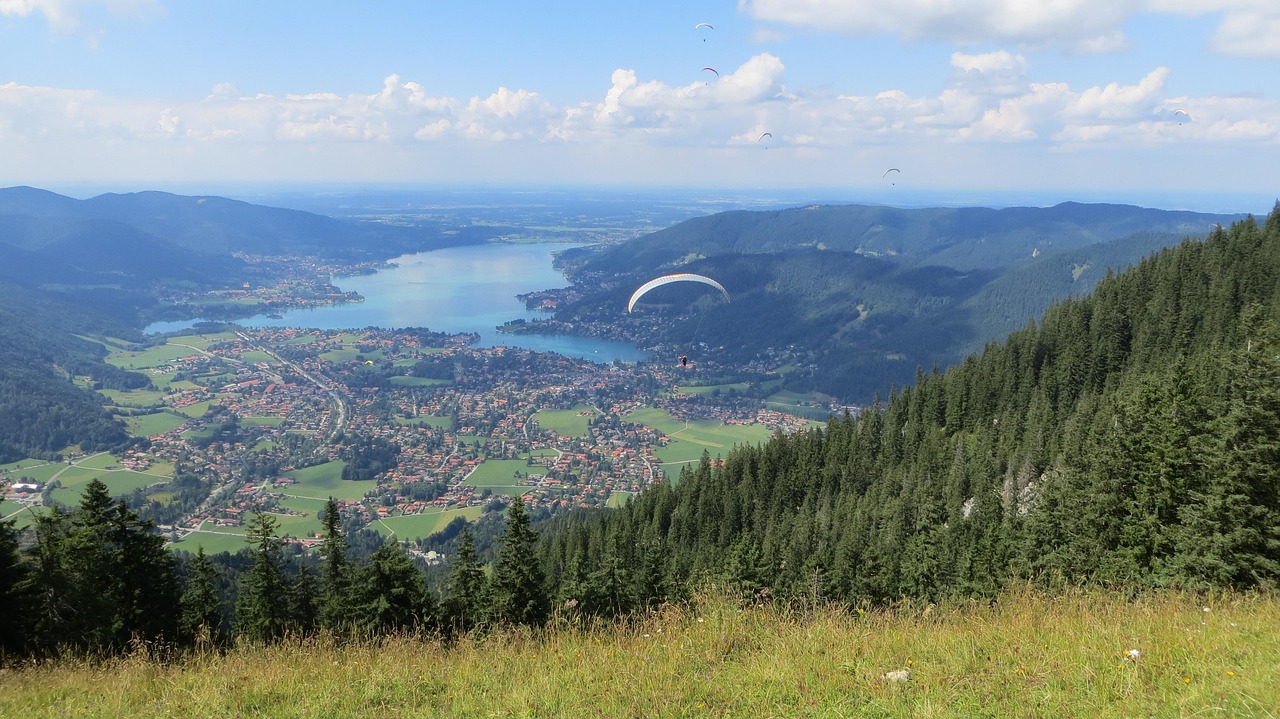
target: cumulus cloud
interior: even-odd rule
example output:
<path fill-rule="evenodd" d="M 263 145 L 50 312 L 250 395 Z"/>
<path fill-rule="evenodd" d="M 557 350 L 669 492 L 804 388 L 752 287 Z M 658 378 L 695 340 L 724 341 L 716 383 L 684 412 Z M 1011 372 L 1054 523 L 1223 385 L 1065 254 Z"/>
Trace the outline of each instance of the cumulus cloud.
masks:
<path fill-rule="evenodd" d="M 1146 0 L 1055 0 L 1051 2 L 1022 0 L 800 0 L 743 0 L 742 5 L 748 14 L 758 20 L 802 26 L 854 35 L 892 34 L 913 40 L 941 41 L 965 45 L 1012 42 L 1032 46 L 1064 46 L 1086 51 L 1113 50 L 1124 46 L 1125 40 L 1120 28 L 1127 17 L 1144 6 Z"/>
<path fill-rule="evenodd" d="M 105 5 L 114 12 L 123 13 L 136 13 L 154 6 L 154 0 L 0 0 L 0 16 L 9 16 L 26 17 L 36 15 L 43 16 L 51 28 L 58 32 L 69 33 L 79 29 L 80 11 L 85 7 L 91 5 Z"/>
<path fill-rule="evenodd" d="M 967 46 L 989 43 L 1012 43 L 1031 48 L 1059 47 L 1083 54 L 1120 51 L 1129 45 L 1123 29 L 1125 21 L 1140 13 L 1164 13 L 1214 17 L 1218 23 L 1210 44 L 1213 51 L 1238 56 L 1264 58 L 1280 57 L 1280 1 L 1264 0 L 741 0 L 740 5 L 755 20 L 858 36 L 885 34 L 912 40 L 938 41 Z"/>
<path fill-rule="evenodd" d="M 65 154 L 68 163 L 114 151 L 118 158 L 149 158 L 155 167 L 165 167 L 164 157 L 202 158 L 205 166 L 229 166 L 234 158 L 260 167 L 267 157 L 282 168 L 300 162 L 350 163 L 384 173 L 417 157 L 420 162 L 500 169 L 519 163 L 536 168 L 536 157 L 575 157 L 584 170 L 607 167 L 620 172 L 618 158 L 652 169 L 693 156 L 742 157 L 769 146 L 768 162 L 822 163 L 841 155 L 920 153 L 932 157 L 987 153 L 1156 147 L 1175 142 L 1269 144 L 1280 148 L 1280 105 L 1258 97 L 1169 96 L 1170 70 L 1160 66 L 1132 79 L 1075 87 L 1059 81 L 1031 81 L 1031 63 L 1019 53 L 953 53 L 950 80 L 939 92 L 921 94 L 890 87 L 872 93 L 835 95 L 826 90 L 787 87 L 783 62 L 766 52 L 722 72 L 719 79 L 672 86 L 631 69 L 616 69 L 597 95 L 566 106 L 552 102 L 534 90 L 500 87 L 491 93 L 462 98 L 434 95 L 423 84 L 391 74 L 364 93 L 302 92 L 281 95 L 247 94 L 227 82 L 194 99 L 135 100 L 94 91 L 0 84 L 0 142 L 25 154 L 27 168 L 49 164 L 40 158 Z M 1183 108 L 1191 119 L 1173 113 Z"/>

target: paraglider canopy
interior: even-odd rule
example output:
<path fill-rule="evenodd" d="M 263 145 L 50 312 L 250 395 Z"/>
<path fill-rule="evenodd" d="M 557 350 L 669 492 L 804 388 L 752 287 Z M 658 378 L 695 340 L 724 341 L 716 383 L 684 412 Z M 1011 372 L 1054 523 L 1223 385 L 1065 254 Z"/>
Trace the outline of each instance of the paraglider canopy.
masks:
<path fill-rule="evenodd" d="M 657 287 L 676 282 L 697 282 L 708 285 L 718 290 L 724 297 L 726 301 L 730 300 L 729 292 L 717 281 L 702 275 L 691 273 L 674 273 L 652 279 L 640 286 L 631 296 L 627 305 L 627 313 L 632 312 L 637 302 L 646 294 Z"/>
<path fill-rule="evenodd" d="M 709 71 L 713 73 L 718 77 L 719 77 L 719 75 L 718 71 L 711 67 L 704 67 L 703 66 L 702 71 Z"/>
<path fill-rule="evenodd" d="M 882 179 L 889 176 L 891 172 L 892 173 L 896 173 L 900 176 L 901 172 L 898 168 L 888 168 L 882 175 Z M 896 185 L 896 182 L 892 182 L 890 183 Z"/>

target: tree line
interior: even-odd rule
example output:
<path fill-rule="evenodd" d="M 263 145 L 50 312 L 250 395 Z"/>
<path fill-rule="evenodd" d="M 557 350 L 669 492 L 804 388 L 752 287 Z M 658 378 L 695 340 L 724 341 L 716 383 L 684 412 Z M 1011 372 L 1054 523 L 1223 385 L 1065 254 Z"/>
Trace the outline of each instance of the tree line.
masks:
<path fill-rule="evenodd" d="M 274 642 L 287 637 L 327 636 L 337 639 L 371 639 L 401 633 L 448 636 L 499 625 L 540 625 L 549 617 L 551 608 L 525 505 L 517 499 L 510 504 L 497 556 L 489 572 L 480 560 L 468 529 L 461 530 L 458 550 L 446 574 L 443 593 L 430 589 L 422 569 L 400 543 L 388 539 L 362 560 L 349 553 L 348 532 L 335 501 L 329 500 L 321 517 L 324 530 L 317 553 L 289 553 L 272 514 L 254 514 L 247 528 L 248 548 L 237 555 L 220 555 L 217 562 L 202 551 L 183 557 L 169 550 L 151 523 L 140 519 L 123 501 L 113 501 L 104 483 L 91 480 L 78 507 L 41 514 L 28 532 L 18 532 L 12 521 L 0 523 L 0 615 L 0 658 L 47 657 L 68 653 L 108 656 L 144 646 L 163 652 L 185 647 Z"/>

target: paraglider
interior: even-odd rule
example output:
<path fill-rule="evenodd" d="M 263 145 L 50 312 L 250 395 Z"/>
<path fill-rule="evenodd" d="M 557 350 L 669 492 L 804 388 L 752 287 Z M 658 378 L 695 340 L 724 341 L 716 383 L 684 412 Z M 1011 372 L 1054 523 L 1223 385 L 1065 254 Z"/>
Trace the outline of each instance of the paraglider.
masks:
<path fill-rule="evenodd" d="M 764 132 L 758 137 L 757 141 L 758 143 L 764 140 L 766 137 L 771 138 L 773 137 L 772 133 L 768 132 Z M 764 149 L 768 149 L 767 143 Z"/>
<path fill-rule="evenodd" d="M 719 75 L 718 71 L 711 67 L 704 67 L 703 66 L 702 71 L 709 71 L 713 73 L 719 79 Z"/>
<path fill-rule="evenodd" d="M 891 173 L 896 173 L 901 174 L 901 171 L 897 168 L 890 168 L 882 174 L 882 179 L 886 177 Z M 891 181 L 891 184 L 896 185 L 896 182 Z"/>
<path fill-rule="evenodd" d="M 1184 109 L 1178 108 L 1173 111 L 1173 115 L 1179 120 L 1179 124 L 1182 124 L 1183 121 L 1190 120 L 1191 116 L 1189 112 Z"/>
<path fill-rule="evenodd" d="M 679 355 L 677 359 L 682 367 L 688 367 L 688 355 Z"/>
<path fill-rule="evenodd" d="M 637 302 L 646 294 L 657 287 L 676 282 L 697 282 L 708 285 L 718 290 L 728 302 L 730 298 L 729 293 L 718 281 L 705 276 L 692 273 L 673 273 L 652 279 L 640 286 L 631 296 L 627 304 L 627 313 L 632 312 Z"/>

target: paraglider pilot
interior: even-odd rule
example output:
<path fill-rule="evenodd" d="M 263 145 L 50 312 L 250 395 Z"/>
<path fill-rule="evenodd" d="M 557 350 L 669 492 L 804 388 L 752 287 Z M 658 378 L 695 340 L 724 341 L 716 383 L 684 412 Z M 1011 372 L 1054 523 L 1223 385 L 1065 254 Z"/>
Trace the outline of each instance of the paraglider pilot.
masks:
<path fill-rule="evenodd" d="M 688 355 L 679 355 L 678 359 L 682 367 L 688 367 Z"/>

